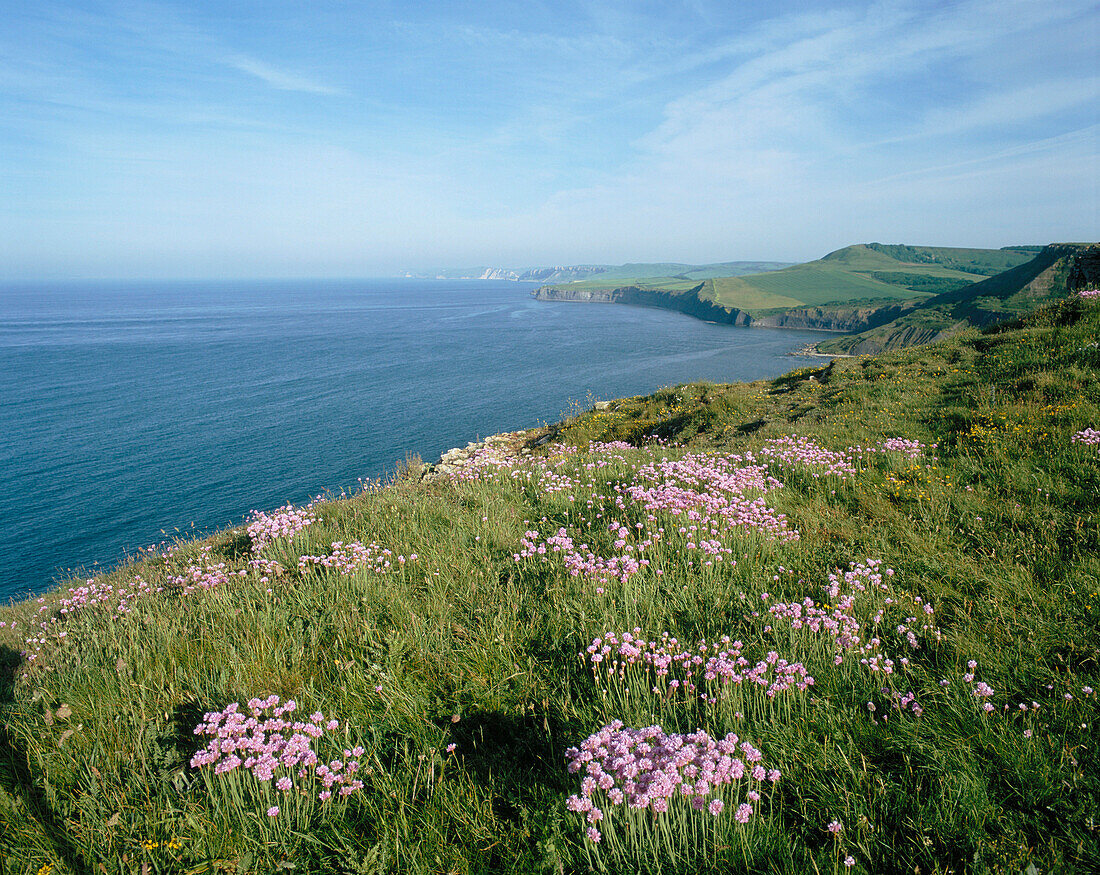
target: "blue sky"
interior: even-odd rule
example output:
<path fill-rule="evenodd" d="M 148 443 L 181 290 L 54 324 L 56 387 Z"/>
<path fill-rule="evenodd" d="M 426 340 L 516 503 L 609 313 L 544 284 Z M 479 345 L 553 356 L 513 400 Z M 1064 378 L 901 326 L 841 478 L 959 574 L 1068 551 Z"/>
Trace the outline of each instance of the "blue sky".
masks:
<path fill-rule="evenodd" d="M 1100 238 L 1100 8 L 1094 2 L 1011 0 L 852 3 L 662 2 L 233 2 L 32 2 L 0 2 L 0 277 L 247 276 L 368 276 L 436 266 L 517 266 L 630 261 L 808 260 L 850 243 L 871 241 L 983 247 Z"/>

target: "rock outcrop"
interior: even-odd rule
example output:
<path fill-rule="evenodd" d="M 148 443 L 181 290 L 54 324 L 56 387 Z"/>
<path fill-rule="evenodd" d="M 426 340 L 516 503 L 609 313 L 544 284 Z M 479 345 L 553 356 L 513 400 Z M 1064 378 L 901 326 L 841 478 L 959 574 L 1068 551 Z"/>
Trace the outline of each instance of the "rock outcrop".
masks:
<path fill-rule="evenodd" d="M 526 444 L 540 429 L 507 432 L 489 436 L 482 440 L 468 443 L 464 448 L 452 448 L 443 453 L 436 463 L 422 465 L 419 476 L 421 480 L 432 480 L 452 477 L 468 465 L 478 452 L 488 449 L 497 450 L 506 455 L 528 455 L 532 451 Z"/>
<path fill-rule="evenodd" d="M 735 308 L 727 308 L 710 301 L 701 299 L 698 295 L 704 284 L 700 282 L 697 286 L 682 292 L 667 292 L 630 285 L 607 289 L 578 289 L 544 286 L 532 293 L 536 300 L 590 303 L 616 303 L 652 307 L 680 312 L 703 320 L 717 323 L 745 326 L 751 325 L 753 321 L 749 314 Z"/>

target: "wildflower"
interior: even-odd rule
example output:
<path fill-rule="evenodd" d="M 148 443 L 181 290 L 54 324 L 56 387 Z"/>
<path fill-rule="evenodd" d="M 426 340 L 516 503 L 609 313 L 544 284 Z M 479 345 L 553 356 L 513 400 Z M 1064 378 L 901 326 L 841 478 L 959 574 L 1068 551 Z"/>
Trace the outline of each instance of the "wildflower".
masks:
<path fill-rule="evenodd" d="M 714 816 L 718 816 L 722 811 L 724 807 L 723 800 L 715 798 L 707 807 L 709 813 Z"/>
<path fill-rule="evenodd" d="M 855 859 L 851 855 L 847 855 L 843 861 L 846 868 L 851 868 L 856 863 Z"/>
<path fill-rule="evenodd" d="M 735 818 L 737 822 L 743 824 L 747 823 L 751 816 L 753 811 L 752 806 L 747 803 L 743 803 L 738 808 L 735 814 Z"/>
<path fill-rule="evenodd" d="M 451 743 L 446 746 L 446 752 L 449 754 L 454 752 L 456 748 L 456 743 Z"/>
<path fill-rule="evenodd" d="M 600 831 L 593 826 L 591 826 L 586 829 L 586 835 L 588 839 L 594 843 L 599 843 L 602 837 Z"/>
<path fill-rule="evenodd" d="M 839 835 L 842 831 L 843 828 L 840 822 L 836 820 L 832 820 L 828 825 L 828 831 L 834 835 Z"/>
<path fill-rule="evenodd" d="M 276 817 L 279 813 L 279 806 L 271 806 L 266 812 L 268 817 Z"/>

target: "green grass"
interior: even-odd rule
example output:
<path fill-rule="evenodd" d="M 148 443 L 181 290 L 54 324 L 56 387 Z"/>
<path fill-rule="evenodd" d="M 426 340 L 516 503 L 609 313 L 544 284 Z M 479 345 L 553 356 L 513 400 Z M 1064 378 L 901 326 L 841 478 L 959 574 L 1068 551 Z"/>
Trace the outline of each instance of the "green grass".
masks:
<path fill-rule="evenodd" d="M 881 304 L 922 298 L 934 293 L 957 289 L 994 273 L 1029 261 L 1034 254 L 1011 250 L 981 250 L 868 244 L 845 247 L 812 262 L 759 272 L 746 273 L 746 263 L 717 264 L 694 268 L 681 264 L 631 264 L 615 268 L 592 279 L 560 286 L 567 289 L 602 290 L 628 284 L 675 293 L 689 292 L 702 280 L 706 281 L 699 294 L 701 298 L 757 316 L 788 308 L 828 305 L 845 306 L 855 302 Z"/>
<path fill-rule="evenodd" d="M 874 299 L 880 302 L 910 299 L 919 295 L 906 288 L 878 281 L 825 262 L 813 262 L 771 273 L 734 278 L 720 286 L 720 304 L 740 307 L 741 301 L 751 310 L 750 303 L 759 295 L 782 296 L 798 305 L 817 306 L 829 303 L 843 303 L 851 299 Z"/>
<path fill-rule="evenodd" d="M 895 320 L 860 333 L 823 342 L 819 347 L 824 352 L 849 352 L 854 349 L 869 351 L 894 348 L 903 340 L 913 327 L 941 330 L 953 326 L 981 327 L 1032 311 L 1042 304 L 1065 297 L 1070 287 L 1070 277 L 1089 248 L 1081 244 L 1051 244 L 1029 261 L 983 280 L 943 291 L 917 302 L 913 310 Z"/>
<path fill-rule="evenodd" d="M 716 300 L 726 306 L 749 310 L 797 306 L 842 305 L 857 299 L 870 299 L 881 303 L 919 298 L 927 294 L 962 287 L 987 276 L 1029 261 L 1033 254 L 1000 250 L 977 250 L 872 244 L 845 247 L 818 260 L 759 275 L 751 275 L 715 282 Z M 770 303 L 780 299 L 797 303 Z"/>
<path fill-rule="evenodd" d="M 1088 872 L 1100 858 L 1100 766 L 1095 745 L 1098 701 L 1081 688 L 1100 685 L 1100 452 L 1070 440 L 1075 431 L 1100 425 L 1100 307 L 1070 299 L 993 333 L 970 332 L 943 344 L 804 368 L 768 382 L 678 386 L 582 412 L 531 434 L 532 463 L 472 482 L 402 478 L 317 507 L 318 523 L 262 551 L 288 570 L 266 582 L 255 571 L 190 595 L 168 580 L 194 561 L 247 570 L 251 543 L 240 529 L 119 569 L 101 582 L 128 587 L 138 576 L 162 591 L 131 598 L 129 614 L 93 607 L 64 617 L 55 610 L 62 590 L 0 610 L 0 841 L 3 873 L 166 872 L 506 872 L 665 871 L 835 872 L 850 853 L 854 872 Z M 617 716 L 629 724 L 750 737 L 783 775 L 748 825 L 682 816 L 664 839 L 644 815 L 621 848 L 586 845 L 581 817 L 565 807 L 581 780 L 566 770 L 565 751 Z M 732 561 L 705 567 L 677 529 L 685 520 L 616 500 L 645 463 L 692 454 L 754 453 L 784 434 L 805 436 L 834 451 L 900 436 L 925 442 L 924 455 L 868 454 L 852 478 L 823 477 L 790 463 L 772 469 L 784 485 L 765 498 L 802 536 L 785 544 L 746 531 L 721 534 Z M 271 693 L 347 721 L 340 744 L 363 746 L 361 791 L 335 807 L 299 799 L 300 821 L 265 817 L 263 787 L 213 779 L 189 766 L 202 713 Z M 773 649 L 814 675 L 812 690 L 774 703 L 757 693 L 712 706 L 650 696 L 639 683 L 605 696 L 580 653 L 595 637 L 636 627 L 651 639 L 666 631 L 686 643 L 730 634 L 756 659 Z M 871 557 L 896 571 L 887 590 L 862 595 L 850 611 L 886 651 L 911 663 L 887 679 L 850 658 L 835 666 L 828 642 L 752 614 L 778 599 L 833 605 L 822 589 L 831 570 Z M 558 558 L 513 560 L 526 531 L 566 529 L 601 556 L 615 553 L 608 518 L 638 531 L 660 524 L 668 537 L 646 551 L 652 566 L 598 595 L 595 581 L 569 575 Z M 297 559 L 355 539 L 417 557 L 385 574 L 298 570 Z M 933 606 L 940 639 L 924 631 L 912 652 L 896 630 L 916 597 Z M 995 693 L 987 715 L 962 677 L 971 658 Z M 635 448 L 553 457 L 551 446 L 627 441 Z M 47 641 L 32 664 L 18 654 L 40 621 Z M 891 696 L 912 690 L 924 711 L 920 716 L 890 708 Z M 845 824 L 838 840 L 825 829 L 833 818 Z"/>

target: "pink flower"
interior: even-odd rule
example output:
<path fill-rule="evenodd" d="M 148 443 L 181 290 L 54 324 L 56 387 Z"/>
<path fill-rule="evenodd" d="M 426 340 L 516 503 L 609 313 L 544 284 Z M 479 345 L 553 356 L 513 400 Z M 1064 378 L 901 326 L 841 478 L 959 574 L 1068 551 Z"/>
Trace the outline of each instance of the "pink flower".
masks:
<path fill-rule="evenodd" d="M 855 865 L 855 859 L 850 855 L 845 857 L 844 863 L 845 867 L 850 868 Z"/>
<path fill-rule="evenodd" d="M 834 835 L 838 835 L 842 832 L 843 828 L 841 822 L 834 820 L 828 824 L 828 831 Z"/>
<path fill-rule="evenodd" d="M 735 819 L 742 824 L 747 823 L 751 816 L 753 811 L 752 806 L 747 803 L 743 803 L 738 808 L 735 814 Z"/>
<path fill-rule="evenodd" d="M 587 838 L 594 843 L 599 843 L 602 837 L 600 831 L 594 827 L 591 826 L 587 828 L 586 833 Z"/>
<path fill-rule="evenodd" d="M 286 776 L 280 777 L 276 783 L 277 788 L 281 791 L 287 791 L 292 787 L 292 782 L 290 778 Z"/>
<path fill-rule="evenodd" d="M 446 746 L 446 752 L 449 754 L 454 752 L 456 748 L 456 743 L 451 743 Z"/>
<path fill-rule="evenodd" d="M 278 806 L 272 806 L 266 812 L 268 817 L 274 817 L 278 815 L 280 810 Z"/>
<path fill-rule="evenodd" d="M 724 807 L 724 802 L 720 799 L 715 799 L 710 802 L 707 811 L 714 816 L 718 816 L 722 811 Z"/>

